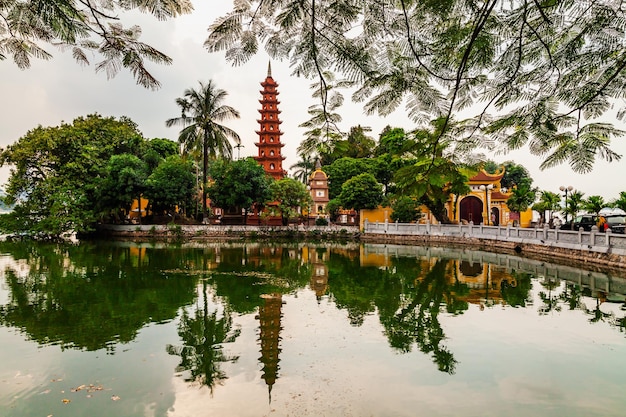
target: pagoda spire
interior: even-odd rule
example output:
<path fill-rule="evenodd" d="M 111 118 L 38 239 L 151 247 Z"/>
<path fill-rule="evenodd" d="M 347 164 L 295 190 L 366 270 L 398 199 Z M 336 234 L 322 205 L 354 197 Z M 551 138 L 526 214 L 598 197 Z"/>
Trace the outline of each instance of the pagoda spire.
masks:
<path fill-rule="evenodd" d="M 279 92 L 277 89 L 278 85 L 271 75 L 271 60 L 268 64 L 268 73 L 266 78 L 260 85 L 264 88 L 260 91 L 261 95 L 260 104 L 261 104 L 259 124 L 259 129 L 256 133 L 259 135 L 259 141 L 255 144 L 258 148 L 258 155 L 254 158 L 264 168 L 265 172 L 272 176 L 275 180 L 279 180 L 285 177 L 287 173 L 282 167 L 282 163 L 285 158 L 280 151 L 286 145 L 279 140 L 283 133 L 280 129 L 281 121 L 279 116 L 281 112 L 278 108 L 280 103 L 277 98 Z"/>

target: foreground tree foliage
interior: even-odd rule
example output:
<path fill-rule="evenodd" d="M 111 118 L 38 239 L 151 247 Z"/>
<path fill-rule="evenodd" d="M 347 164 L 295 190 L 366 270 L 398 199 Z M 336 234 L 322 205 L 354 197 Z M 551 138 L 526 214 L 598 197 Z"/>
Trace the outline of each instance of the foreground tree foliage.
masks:
<path fill-rule="evenodd" d="M 621 1 L 580 1 L 572 0 L 503 2 L 499 0 L 473 1 L 455 0 L 413 1 L 319 0 L 307 2 L 255 0 L 235 3 L 232 12 L 211 24 L 205 45 L 210 52 L 226 50 L 226 57 L 235 65 L 244 63 L 262 47 L 274 58 L 289 60 L 295 74 L 317 79 L 322 105 L 326 110 L 333 108 L 326 86 L 332 81 L 326 72 L 353 83 L 357 88 L 352 99 L 363 103 L 366 113 L 385 115 L 404 105 L 409 116 L 418 124 L 441 118 L 444 122 L 438 135 L 442 138 L 449 133 L 450 121 L 462 111 L 472 116 L 461 124 L 463 134 L 455 137 L 453 145 L 462 150 L 500 145 L 505 149 L 528 148 L 531 153 L 543 158 L 543 169 L 567 162 L 576 172 L 589 172 L 597 159 L 612 161 L 621 157 L 609 148 L 611 138 L 622 133 L 606 121 L 613 106 L 623 97 L 626 87 L 626 58 L 624 54 L 626 12 Z M 616 114 L 619 119 L 624 115 L 623 103 Z"/>
<path fill-rule="evenodd" d="M 103 59 L 96 63 L 96 72 L 105 72 L 108 78 L 115 76 L 122 68 L 129 70 L 139 84 L 147 88 L 156 89 L 161 85 L 148 70 L 145 65 L 145 60 L 167 64 L 171 63 L 171 58 L 151 46 L 140 41 L 141 29 L 138 25 L 124 27 L 119 16 L 134 10 L 151 14 L 159 20 L 165 20 L 191 12 L 193 8 L 189 0 L 130 0 L 91 1 L 61 0 L 6 0 L 0 2 L 0 61 L 12 57 L 15 64 L 22 69 L 29 68 L 33 59 L 49 59 L 53 56 L 44 46 L 55 46 L 62 50 L 70 50 L 74 59 L 81 64 L 89 64 L 89 55 L 94 52 Z"/>
<path fill-rule="evenodd" d="M 450 151 L 452 139 L 449 135 L 442 136 L 442 131 L 448 123 L 445 119 L 441 118 L 432 122 L 433 130 L 419 129 L 411 132 L 400 149 L 403 162 L 400 168 L 395 172 L 394 179 L 397 189 L 397 196 L 410 195 L 427 207 L 439 222 L 446 223 L 450 222 L 445 206 L 451 194 L 457 197 L 468 194 L 471 190 L 467 184 L 469 179 L 476 171 L 475 167 L 466 163 L 461 163 L 455 153 Z"/>

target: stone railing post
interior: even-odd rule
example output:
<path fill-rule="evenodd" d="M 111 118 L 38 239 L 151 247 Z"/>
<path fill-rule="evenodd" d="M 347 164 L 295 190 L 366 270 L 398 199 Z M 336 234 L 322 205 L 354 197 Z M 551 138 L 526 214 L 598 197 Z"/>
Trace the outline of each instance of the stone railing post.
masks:
<path fill-rule="evenodd" d="M 388 220 L 385 220 L 384 225 L 384 232 L 387 233 L 388 231 Z"/>
<path fill-rule="evenodd" d="M 590 244 L 591 246 L 595 246 L 596 244 L 596 235 L 598 231 L 598 227 L 594 225 L 595 226 L 592 226 L 590 233 Z"/>

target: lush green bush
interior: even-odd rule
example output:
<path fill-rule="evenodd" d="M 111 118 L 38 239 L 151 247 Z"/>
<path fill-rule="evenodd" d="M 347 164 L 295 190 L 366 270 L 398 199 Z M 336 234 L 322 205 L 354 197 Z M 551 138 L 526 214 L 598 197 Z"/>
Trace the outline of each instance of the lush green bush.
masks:
<path fill-rule="evenodd" d="M 419 203 L 414 199 L 410 197 L 406 196 L 400 196 L 392 205 L 391 220 L 395 222 L 408 223 L 415 221 L 419 218 L 420 214 L 419 210 Z"/>
<path fill-rule="evenodd" d="M 317 226 L 326 226 L 329 224 L 327 219 L 323 217 L 318 217 L 317 219 L 316 217 L 315 224 Z"/>

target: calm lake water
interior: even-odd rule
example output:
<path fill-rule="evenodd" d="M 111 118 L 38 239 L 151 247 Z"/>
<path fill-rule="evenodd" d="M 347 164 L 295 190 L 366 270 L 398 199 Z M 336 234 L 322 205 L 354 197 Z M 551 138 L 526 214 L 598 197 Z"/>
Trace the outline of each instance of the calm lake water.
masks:
<path fill-rule="evenodd" d="M 292 244 L 288 245 L 212 243 L 174 245 L 113 242 L 66 245 L 0 242 L 0 417 L 87 416 L 91 417 L 318 416 L 623 416 L 626 409 L 626 275 L 606 275 L 512 256 L 455 249 L 347 244 Z"/>

